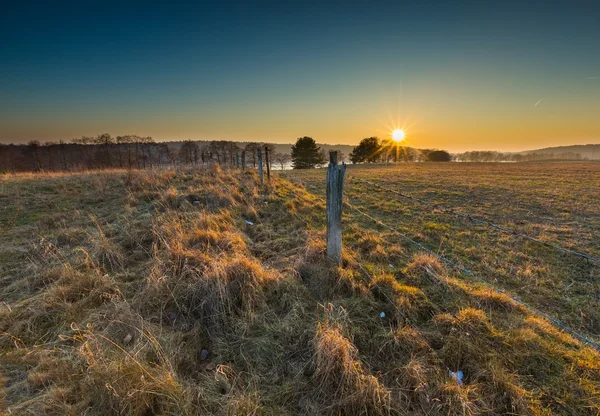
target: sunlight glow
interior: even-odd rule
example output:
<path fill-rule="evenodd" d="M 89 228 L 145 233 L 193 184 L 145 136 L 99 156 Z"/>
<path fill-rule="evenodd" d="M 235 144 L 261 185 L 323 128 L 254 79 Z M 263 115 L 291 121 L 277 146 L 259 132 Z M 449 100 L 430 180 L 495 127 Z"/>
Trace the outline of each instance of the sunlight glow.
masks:
<path fill-rule="evenodd" d="M 400 142 L 404 140 L 405 138 L 405 132 L 401 129 L 394 129 L 392 133 L 392 137 L 395 142 Z"/>

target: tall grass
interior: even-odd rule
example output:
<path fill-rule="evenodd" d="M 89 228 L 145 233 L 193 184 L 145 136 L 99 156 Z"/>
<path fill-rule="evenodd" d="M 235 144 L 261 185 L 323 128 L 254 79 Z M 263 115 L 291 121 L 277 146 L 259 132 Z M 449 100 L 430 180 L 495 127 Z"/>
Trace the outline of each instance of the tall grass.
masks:
<path fill-rule="evenodd" d="M 324 254 L 324 204 L 299 185 L 276 177 L 261 190 L 254 172 L 224 171 L 217 167 L 205 170 L 109 172 L 66 175 L 19 175 L 2 179 L 2 190 L 12 210 L 2 211 L 0 247 L 0 409 L 7 414 L 115 415 L 182 414 L 220 414 L 243 415 L 274 414 L 420 414 L 424 415 L 507 414 L 595 414 L 600 411 L 600 362 L 598 354 L 504 298 L 476 284 L 460 280 L 432 257 L 389 244 L 390 237 L 358 222 L 347 229 L 343 267 L 328 263 Z M 462 386 L 447 373 L 459 370 L 465 374 Z"/>

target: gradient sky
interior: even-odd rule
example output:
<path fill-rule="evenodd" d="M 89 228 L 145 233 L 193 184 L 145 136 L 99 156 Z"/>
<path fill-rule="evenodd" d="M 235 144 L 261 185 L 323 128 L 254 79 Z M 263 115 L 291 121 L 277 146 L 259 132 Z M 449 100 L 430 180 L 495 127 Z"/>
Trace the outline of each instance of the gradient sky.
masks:
<path fill-rule="evenodd" d="M 558 145 L 600 143 L 600 2 L 474 2 L 406 4 L 402 2 L 275 2 L 161 3 L 60 2 L 19 2 L 4 4 L 0 17 L 0 142 L 57 140 L 102 133 L 151 135 L 157 140 L 205 139 L 250 140 L 289 143 L 306 134 L 323 143 L 355 144 L 367 136 L 387 137 L 394 127 L 405 127 L 409 145 L 460 151 L 471 149 L 521 150 Z"/>

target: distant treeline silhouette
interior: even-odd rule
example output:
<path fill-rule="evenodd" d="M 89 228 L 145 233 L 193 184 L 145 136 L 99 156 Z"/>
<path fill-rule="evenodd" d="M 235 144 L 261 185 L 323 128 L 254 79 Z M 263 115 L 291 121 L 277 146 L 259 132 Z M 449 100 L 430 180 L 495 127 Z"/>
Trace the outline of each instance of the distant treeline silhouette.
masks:
<path fill-rule="evenodd" d="M 415 149 L 410 147 L 404 146 L 400 143 L 387 139 L 381 140 L 377 137 L 370 137 L 361 140 L 358 146 L 354 147 L 349 156 L 351 163 L 380 163 L 403 162 L 424 162 L 428 161 L 441 162 L 447 162 L 452 160 L 451 154 L 444 150 L 432 149 Z"/>
<path fill-rule="evenodd" d="M 236 165 L 241 162 L 241 152 L 246 151 L 245 161 L 247 165 L 256 167 L 257 162 L 256 149 L 268 147 L 271 155 L 270 164 L 279 162 L 282 166 L 289 161 L 289 155 L 274 153 L 274 145 L 261 143 L 248 143 L 242 149 L 233 141 L 213 141 L 200 145 L 192 140 L 172 144 L 155 142 L 152 138 L 133 135 L 112 137 L 108 134 L 102 134 L 95 137 L 83 137 L 74 139 L 69 143 L 63 141 L 42 143 L 33 140 L 24 145 L 0 145 L 0 172 L 27 172 L 85 170 L 120 168 L 139 169 L 163 166 L 198 165 L 213 163 L 224 165 Z"/>
<path fill-rule="evenodd" d="M 198 166 L 213 163 L 236 166 L 241 162 L 241 153 L 245 152 L 245 161 L 247 166 L 257 167 L 257 149 L 269 149 L 269 165 L 277 164 L 283 170 L 292 160 L 291 154 L 275 152 L 275 144 L 249 142 L 240 147 L 238 142 L 222 141 L 198 142 L 189 140 L 181 142 L 157 143 L 150 137 L 131 135 L 113 137 L 108 134 L 101 134 L 95 137 L 83 137 L 74 139 L 70 142 L 47 142 L 42 144 L 38 141 L 31 141 L 24 145 L 0 144 L 0 172 L 27 172 L 87 170 L 116 168 L 139 169 L 164 166 L 171 167 L 186 165 Z M 452 155 L 445 150 L 429 149 L 415 149 L 390 140 L 381 140 L 376 137 L 362 139 L 360 144 L 354 147 L 348 158 L 353 163 L 430 162 L 521 162 L 547 160 L 586 160 L 580 153 L 570 152 L 554 153 L 542 152 L 520 153 L 505 153 L 493 151 L 470 151 Z M 295 156 L 293 168 L 321 166 L 326 159 L 324 151 L 317 147 L 312 138 L 301 138 L 297 140 L 310 139 L 315 148 L 312 154 L 305 157 L 306 162 Z M 342 152 L 338 152 L 341 160 L 346 159 Z"/>
<path fill-rule="evenodd" d="M 454 160 L 461 162 L 523 162 L 530 161 L 553 160 L 585 160 L 580 153 L 571 152 L 553 153 L 538 153 L 534 152 L 530 153 L 505 153 L 493 151 L 469 151 L 454 155 Z"/>

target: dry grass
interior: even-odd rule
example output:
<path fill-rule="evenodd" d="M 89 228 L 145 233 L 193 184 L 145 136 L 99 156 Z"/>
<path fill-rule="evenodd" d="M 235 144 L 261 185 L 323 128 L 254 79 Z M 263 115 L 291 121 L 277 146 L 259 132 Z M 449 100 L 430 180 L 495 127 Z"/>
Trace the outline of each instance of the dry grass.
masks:
<path fill-rule="evenodd" d="M 0 410 L 6 414 L 92 415 L 207 414 L 241 415 L 276 414 L 474 415 L 479 414 L 597 414 L 600 410 L 600 358 L 598 354 L 516 304 L 510 299 L 458 276 L 430 255 L 414 252 L 392 240 L 392 236 L 358 221 L 348 227 L 342 268 L 325 260 L 323 202 L 298 184 L 277 178 L 260 190 L 255 173 L 208 168 L 201 170 L 122 171 L 8 176 L 0 179 L 0 199 L 9 203 L 0 212 Z M 451 228 L 430 226 L 422 231 L 440 243 Z M 519 279 L 535 279 L 541 268 L 523 266 Z M 464 371 L 464 385 L 459 385 L 447 371 Z"/>
<path fill-rule="evenodd" d="M 387 414 L 391 411 L 390 391 L 380 384 L 377 378 L 365 372 L 358 358 L 358 352 L 355 346 L 341 333 L 340 329 L 330 322 L 319 323 L 314 341 L 315 356 L 314 361 L 314 373 L 312 377 L 316 387 L 310 398 L 318 403 L 317 411 L 320 413 L 339 414 Z"/>

